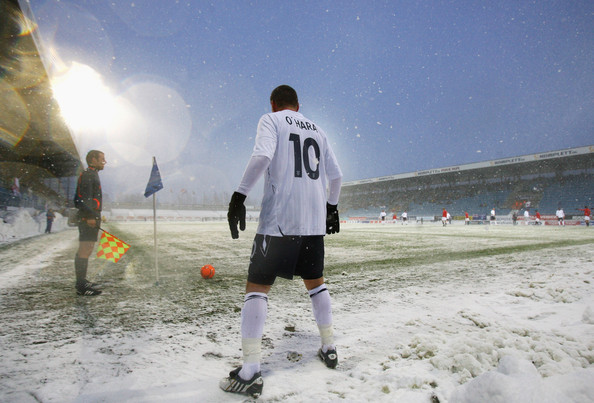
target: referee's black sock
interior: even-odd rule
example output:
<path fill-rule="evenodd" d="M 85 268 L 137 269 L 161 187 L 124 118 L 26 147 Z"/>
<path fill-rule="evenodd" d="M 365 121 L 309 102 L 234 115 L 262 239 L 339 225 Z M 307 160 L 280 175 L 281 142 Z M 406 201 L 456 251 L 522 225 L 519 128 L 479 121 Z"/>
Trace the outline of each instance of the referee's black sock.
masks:
<path fill-rule="evenodd" d="M 85 287 L 84 286 L 86 282 L 86 278 L 88 263 L 88 258 L 80 258 L 77 253 L 75 257 L 75 264 L 76 284 L 77 288 Z"/>

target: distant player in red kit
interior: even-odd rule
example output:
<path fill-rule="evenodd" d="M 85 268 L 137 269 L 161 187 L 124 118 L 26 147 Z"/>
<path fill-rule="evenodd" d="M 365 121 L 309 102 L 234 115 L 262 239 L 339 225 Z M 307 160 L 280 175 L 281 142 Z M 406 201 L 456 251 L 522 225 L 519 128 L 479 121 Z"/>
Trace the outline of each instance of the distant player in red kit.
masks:
<path fill-rule="evenodd" d="M 465 225 L 469 225 L 470 223 L 470 221 L 468 212 L 465 212 Z"/>
<path fill-rule="evenodd" d="M 446 226 L 448 217 L 448 213 L 446 209 L 444 207 L 442 214 L 442 225 L 445 226 Z"/>
<path fill-rule="evenodd" d="M 535 221 L 535 225 L 540 225 L 541 223 L 540 218 L 541 220 L 541 216 L 538 210 L 536 210 L 535 213 L 535 217 L 536 217 Z"/>
<path fill-rule="evenodd" d="M 591 217 L 591 210 L 587 207 L 589 206 L 585 206 L 584 209 L 579 209 L 579 208 L 576 210 L 583 211 L 584 213 L 584 220 L 586 224 L 586 226 L 589 226 Z"/>

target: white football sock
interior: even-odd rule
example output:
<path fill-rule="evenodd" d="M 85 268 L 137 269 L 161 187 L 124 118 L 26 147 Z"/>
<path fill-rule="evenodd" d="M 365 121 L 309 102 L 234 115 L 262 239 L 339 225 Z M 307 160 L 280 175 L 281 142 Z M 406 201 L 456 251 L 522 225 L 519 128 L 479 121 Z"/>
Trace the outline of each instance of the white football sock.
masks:
<path fill-rule="evenodd" d="M 325 283 L 313 289 L 308 291 L 312 302 L 313 313 L 319 329 L 322 340 L 322 348 L 325 353 L 329 348 L 334 349 L 335 347 L 334 342 L 332 322 L 332 314 L 331 299 Z"/>
<path fill-rule="evenodd" d="M 244 304 L 241 314 L 241 329 L 242 337 L 243 365 L 239 374 L 242 379 L 247 380 L 251 379 L 255 373 L 260 372 L 261 348 L 261 341 L 265 322 L 267 314 L 267 295 L 264 293 L 252 292 L 245 295 Z"/>

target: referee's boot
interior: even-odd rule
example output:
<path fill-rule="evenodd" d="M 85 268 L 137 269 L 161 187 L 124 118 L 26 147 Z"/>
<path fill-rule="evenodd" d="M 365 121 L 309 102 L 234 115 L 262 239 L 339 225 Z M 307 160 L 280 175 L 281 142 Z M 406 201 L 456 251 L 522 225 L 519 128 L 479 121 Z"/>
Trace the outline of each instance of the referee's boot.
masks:
<path fill-rule="evenodd" d="M 97 288 L 96 284 L 90 282 L 86 280 L 81 284 L 77 284 L 76 288 L 77 292 L 77 295 L 84 296 L 94 296 L 99 295 L 103 292 Z"/>

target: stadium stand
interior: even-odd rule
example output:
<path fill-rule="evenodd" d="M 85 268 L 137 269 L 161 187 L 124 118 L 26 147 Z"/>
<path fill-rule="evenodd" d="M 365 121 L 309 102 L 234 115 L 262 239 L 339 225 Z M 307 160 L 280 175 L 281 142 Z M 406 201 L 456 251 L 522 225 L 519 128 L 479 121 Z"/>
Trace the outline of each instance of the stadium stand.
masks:
<path fill-rule="evenodd" d="M 45 180 L 76 176 L 81 166 L 80 157 L 72 139 L 70 131 L 62 116 L 56 100 L 52 96 L 51 85 L 34 38 L 38 31 L 30 28 L 29 21 L 18 0 L 2 0 L 0 4 L 0 74 L 3 86 L 0 92 L 0 185 L 0 209 L 25 207 L 29 208 L 44 209 L 46 205 L 65 206 L 70 198 L 66 191 L 56 190 L 48 186 Z M 19 191 L 15 193 L 11 187 L 16 178 L 19 182 Z M 26 2 L 22 2 L 26 9 Z"/>
<path fill-rule="evenodd" d="M 563 207 L 566 212 L 575 214 L 575 209 L 582 208 L 586 205 L 592 206 L 593 175 L 582 174 L 578 175 L 562 177 L 559 183 L 553 183 L 545 187 L 543 191 L 543 196 L 538 206 L 544 211 L 554 211 L 559 207 Z"/>
<path fill-rule="evenodd" d="M 0 187 L 0 208 L 10 206 L 16 206 L 18 205 L 14 199 L 12 192 L 8 189 L 4 187 Z"/>
<path fill-rule="evenodd" d="M 533 211 L 537 209 L 544 215 L 553 215 L 560 205 L 567 215 L 578 214 L 577 209 L 592 204 L 594 184 L 594 145 L 576 148 L 448 167 L 343 183 L 341 198 L 341 216 L 345 218 L 353 217 L 371 219 L 377 219 L 381 211 L 385 210 L 390 219 L 395 211 L 399 215 L 406 210 L 411 217 L 419 216 L 440 218 L 442 209 L 446 208 L 453 217 L 461 218 L 466 211 L 472 216 L 484 218 L 494 207 L 499 218 L 527 208 Z"/>

